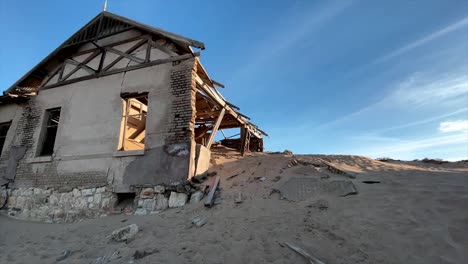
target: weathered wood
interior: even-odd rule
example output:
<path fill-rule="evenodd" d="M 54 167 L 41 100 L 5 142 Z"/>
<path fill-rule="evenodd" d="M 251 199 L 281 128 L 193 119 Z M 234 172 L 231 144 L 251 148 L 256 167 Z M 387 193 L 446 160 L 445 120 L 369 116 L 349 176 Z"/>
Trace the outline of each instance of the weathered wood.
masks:
<path fill-rule="evenodd" d="M 219 87 L 224 88 L 226 87 L 222 84 L 214 80 L 211 80 L 214 85 L 218 86 Z"/>
<path fill-rule="evenodd" d="M 125 51 L 125 54 L 129 55 L 128 54 L 134 51 L 144 44 L 148 42 L 149 41 L 145 38 L 144 38 L 133 46 Z M 126 56 L 120 55 L 120 56 L 104 68 L 104 71 L 106 71 L 110 69 L 122 59 Z"/>
<path fill-rule="evenodd" d="M 308 260 L 310 264 L 326 264 L 315 257 L 311 255 L 304 250 L 287 242 L 283 243 L 288 246 L 291 249 Z"/>
<path fill-rule="evenodd" d="M 211 134 L 206 146 L 209 150 L 214 140 L 216 134 L 218 130 L 225 113 L 226 109 L 224 108 L 223 108 L 220 113 L 214 126 Z"/>
<path fill-rule="evenodd" d="M 220 180 L 220 175 L 216 176 L 214 183 L 211 187 L 210 185 L 210 190 L 208 195 L 205 201 L 205 206 L 207 207 L 211 207 L 213 205 L 214 201 L 214 197 L 216 190 L 218 187 Z"/>
<path fill-rule="evenodd" d="M 166 63 L 170 62 L 183 60 L 191 58 L 194 56 L 198 56 L 201 54 L 197 52 L 193 56 L 192 54 L 188 54 L 157 60 L 146 63 L 130 66 L 125 68 L 117 69 L 109 71 L 105 71 L 92 75 L 85 76 L 69 80 L 54 84 L 49 85 L 39 88 L 39 92 L 41 90 L 49 89 L 68 84 L 86 80 L 97 78 L 123 72 L 130 71 L 138 69 Z"/>
<path fill-rule="evenodd" d="M 152 40 L 150 36 L 147 43 L 146 51 L 145 60 L 145 62 L 149 62 L 151 59 L 151 51 L 152 47 L 151 44 Z"/>
<path fill-rule="evenodd" d="M 245 126 L 244 126 L 240 128 L 241 130 L 241 149 L 240 147 L 241 156 L 244 156 L 246 151 L 250 150 L 249 149 L 249 136 L 250 132 L 248 128 Z"/>
<path fill-rule="evenodd" d="M 81 68 L 85 70 L 91 74 L 97 73 L 95 72 L 97 71 L 88 66 L 82 63 L 80 63 L 72 59 L 68 59 L 64 61 L 67 63 L 72 64 Z"/>
<path fill-rule="evenodd" d="M 153 41 L 151 41 L 151 47 L 157 48 L 158 49 L 171 56 L 177 55 L 178 54 L 173 51 L 169 49 L 168 48 L 161 45 L 157 44 Z"/>
<path fill-rule="evenodd" d="M 62 65 L 59 66 L 53 71 L 51 73 L 42 83 L 41 85 L 45 85 L 60 71 L 62 67 Z"/>
<path fill-rule="evenodd" d="M 115 53 L 128 59 L 131 60 L 135 61 L 139 63 L 144 63 L 145 61 L 145 60 L 132 55 L 118 50 L 111 47 L 106 47 L 105 49 L 109 52 Z"/>
<path fill-rule="evenodd" d="M 96 50 L 98 51 L 93 52 L 90 56 L 83 61 L 82 64 L 86 64 L 89 63 L 89 62 L 100 54 L 100 51 Z M 77 67 L 71 71 L 64 77 L 60 79 L 60 82 L 65 81 L 77 71 L 82 67 Z M 63 65 L 65 66 L 65 62 Z"/>
<path fill-rule="evenodd" d="M 207 132 L 214 127 L 212 126 L 208 126 L 205 128 L 201 131 L 200 131 L 196 133 L 201 133 L 195 137 L 195 140 L 197 140 L 203 137 L 206 133 Z"/>
<path fill-rule="evenodd" d="M 245 173 L 245 170 L 243 170 L 243 171 L 230 176 L 225 180 L 229 180 L 240 175 L 241 174 Z"/>

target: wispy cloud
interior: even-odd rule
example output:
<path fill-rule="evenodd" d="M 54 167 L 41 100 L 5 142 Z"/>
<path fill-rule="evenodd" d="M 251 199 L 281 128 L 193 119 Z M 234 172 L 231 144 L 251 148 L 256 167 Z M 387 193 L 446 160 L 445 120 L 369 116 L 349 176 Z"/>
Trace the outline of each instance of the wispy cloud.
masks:
<path fill-rule="evenodd" d="M 438 147 L 462 144 L 465 144 L 468 148 L 468 135 L 464 133 L 458 133 L 450 135 L 433 137 L 421 138 L 423 139 L 410 140 L 388 139 L 388 144 L 383 144 L 381 143 L 376 146 L 365 149 L 357 150 L 358 154 L 375 157 L 388 156 L 398 157 L 405 156 L 409 156 L 416 151 Z M 369 142 L 362 141 L 364 145 L 369 145 L 373 138 L 369 138 Z"/>
<path fill-rule="evenodd" d="M 458 105 L 453 102 L 462 98 L 468 96 L 468 81 L 466 75 L 463 73 L 439 76 L 429 76 L 419 73 L 415 73 L 405 80 L 395 85 L 395 88 L 390 88 L 391 92 L 381 99 L 374 103 L 363 107 L 356 111 L 315 127 L 315 129 L 325 129 L 340 125 L 360 119 L 370 118 L 377 113 L 385 117 L 385 113 L 393 113 L 396 111 L 407 111 L 411 109 L 425 108 L 432 109 L 443 104 L 452 106 L 457 110 L 435 116 L 432 116 L 425 119 L 390 127 L 383 127 L 377 130 L 381 132 L 390 130 L 401 129 L 433 122 L 441 119 L 468 111 L 466 105 Z"/>
<path fill-rule="evenodd" d="M 441 122 L 439 128 L 440 131 L 443 132 L 450 132 L 467 131 L 468 133 L 468 120 L 458 120 L 454 121 L 451 121 Z"/>
<path fill-rule="evenodd" d="M 468 25 L 468 16 L 462 19 L 441 29 L 421 38 L 414 41 L 385 55 L 376 59 L 370 64 L 375 64 L 384 62 L 403 54 L 411 50 L 419 47 L 437 39 L 447 34 L 458 30 Z"/>
<path fill-rule="evenodd" d="M 259 65 L 275 58 L 287 51 L 293 46 L 303 39 L 311 34 L 316 30 L 321 28 L 323 25 L 339 15 L 356 1 L 350 0 L 341 0 L 339 1 L 329 1 L 324 5 L 318 8 L 298 14 L 297 12 L 293 12 L 286 17 L 278 18 L 280 26 L 272 26 L 272 30 L 273 34 L 265 36 L 265 40 L 257 43 L 258 48 L 253 54 L 248 61 L 245 61 L 246 65 L 243 65 L 238 71 L 231 75 L 234 79 L 248 73 L 252 73 Z M 290 25 L 286 27 L 282 25 Z"/>
<path fill-rule="evenodd" d="M 388 61 L 422 46 L 438 39 L 450 33 L 455 32 L 468 26 L 468 17 L 464 17 L 464 18 L 453 23 L 445 27 L 420 38 L 409 43 L 377 58 L 364 65 L 353 70 L 348 73 L 348 75 L 353 75 L 364 72 L 369 69 L 377 65 Z"/>

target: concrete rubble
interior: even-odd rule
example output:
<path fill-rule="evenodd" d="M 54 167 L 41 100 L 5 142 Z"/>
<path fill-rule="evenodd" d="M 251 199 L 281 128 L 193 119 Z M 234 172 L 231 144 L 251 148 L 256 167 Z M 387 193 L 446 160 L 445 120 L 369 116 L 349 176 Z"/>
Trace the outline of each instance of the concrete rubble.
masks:
<path fill-rule="evenodd" d="M 127 242 L 127 243 L 134 239 L 139 230 L 138 226 L 136 224 L 132 224 L 127 226 L 113 231 L 111 236 L 113 237 L 111 238 L 117 242 Z"/>

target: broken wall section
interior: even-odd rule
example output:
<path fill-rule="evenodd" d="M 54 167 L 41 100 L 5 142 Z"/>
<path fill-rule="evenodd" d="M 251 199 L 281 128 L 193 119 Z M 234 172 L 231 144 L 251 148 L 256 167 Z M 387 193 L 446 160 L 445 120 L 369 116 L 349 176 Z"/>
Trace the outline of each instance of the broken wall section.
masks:
<path fill-rule="evenodd" d="M 196 61 L 194 58 L 163 65 L 168 73 L 159 80 L 151 76 L 158 73 L 145 70 L 128 72 L 123 83 L 122 93 L 129 93 L 148 92 L 148 116 L 145 145 L 145 155 L 131 162 L 125 169 L 121 184 L 123 186 L 139 186 L 163 184 L 175 184 L 183 182 L 192 176 L 193 171 L 195 150 L 194 135 L 195 113 L 195 100 L 196 88 L 192 73 L 196 68 Z M 149 85 L 147 79 L 155 81 L 149 83 L 156 86 L 149 90 L 145 85 Z M 162 81 L 166 85 L 155 85 Z"/>

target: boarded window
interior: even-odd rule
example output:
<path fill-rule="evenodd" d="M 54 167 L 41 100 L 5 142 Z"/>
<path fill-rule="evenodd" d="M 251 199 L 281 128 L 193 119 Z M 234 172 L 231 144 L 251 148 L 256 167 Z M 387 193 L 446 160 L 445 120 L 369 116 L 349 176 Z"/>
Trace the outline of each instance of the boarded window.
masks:
<path fill-rule="evenodd" d="M 10 126 L 11 122 L 8 122 L 4 123 L 0 123 L 0 156 L 1 154 L 6 138 L 8 130 Z"/>
<path fill-rule="evenodd" d="M 137 96 L 138 97 L 123 98 L 123 113 L 121 125 L 120 137 L 118 150 L 144 150 L 146 128 L 146 120 L 148 108 L 148 99 L 147 95 Z"/>
<path fill-rule="evenodd" d="M 46 110 L 45 117 L 45 126 L 43 132 L 42 143 L 40 147 L 40 156 L 49 156 L 53 154 L 54 147 L 59 123 L 60 117 L 61 108 L 54 108 Z"/>

